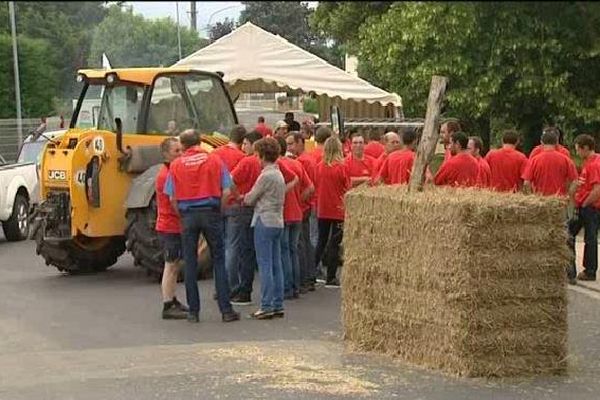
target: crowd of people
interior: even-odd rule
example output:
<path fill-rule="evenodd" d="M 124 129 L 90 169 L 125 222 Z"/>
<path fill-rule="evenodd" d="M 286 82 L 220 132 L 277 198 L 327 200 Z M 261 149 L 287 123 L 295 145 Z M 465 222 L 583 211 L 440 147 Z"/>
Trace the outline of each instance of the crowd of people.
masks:
<path fill-rule="evenodd" d="M 194 130 L 186 130 L 177 137 L 166 137 L 161 148 L 165 161 L 156 181 L 158 214 L 156 230 L 164 250 L 165 265 L 162 284 L 163 318 L 199 322 L 200 305 L 197 281 L 199 235 L 205 237 L 212 259 L 217 301 L 224 323 L 239 320 L 240 316 L 231 305 L 251 305 L 255 270 L 260 275 L 260 298 L 257 309 L 249 315 L 256 320 L 284 317 L 284 303 L 316 290 L 318 282 L 329 288 L 339 287 L 339 269 L 342 264 L 341 248 L 345 213 L 344 196 L 352 187 L 405 184 L 409 181 L 419 138 L 418 129 L 388 130 L 385 134 L 375 129 L 367 133 L 355 128 L 341 136 L 323 125 L 316 130 L 311 122 L 297 123 L 291 113 L 271 129 L 260 116 L 257 127 L 249 132 L 242 126 L 233 127 L 228 144 L 208 153 L 200 147 L 200 134 Z M 439 186 L 469 187 L 506 192 L 520 191 L 547 196 L 559 196 L 572 199 L 577 211 L 569 221 L 570 244 L 574 250 L 575 237 L 583 227 L 585 234 L 584 271 L 576 276 L 575 264 L 569 265 L 568 274 L 571 284 L 579 280 L 595 280 L 597 265 L 597 234 L 600 204 L 600 158 L 596 156 L 594 139 L 587 134 L 575 138 L 575 151 L 584 160 L 581 174 L 577 170 L 568 150 L 559 143 L 561 135 L 557 128 L 549 127 L 543 131 L 540 145 L 527 157 L 517 149 L 519 134 L 511 130 L 503 132 L 501 148 L 492 150 L 482 157 L 483 145 L 481 138 L 465 135 L 456 121 L 447 121 L 440 128 L 441 140 L 445 147 L 444 161 L 434 176 L 427 169 L 426 182 Z M 181 260 L 184 266 L 187 307 L 178 301 L 174 294 Z M 307 139 L 315 142 L 311 152 L 305 149 Z"/>

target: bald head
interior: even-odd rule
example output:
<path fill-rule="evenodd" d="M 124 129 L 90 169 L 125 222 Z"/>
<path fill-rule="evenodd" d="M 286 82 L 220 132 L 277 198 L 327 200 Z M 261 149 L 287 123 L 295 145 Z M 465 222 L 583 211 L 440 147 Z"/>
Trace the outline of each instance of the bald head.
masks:
<path fill-rule="evenodd" d="M 394 132 L 389 132 L 384 135 L 384 140 L 385 152 L 389 154 L 390 153 L 396 150 L 400 149 L 401 144 L 400 143 L 400 138 L 398 134 Z"/>
<path fill-rule="evenodd" d="M 180 134 L 180 141 L 184 149 L 184 150 L 200 144 L 200 133 L 193 129 L 187 129 Z"/>

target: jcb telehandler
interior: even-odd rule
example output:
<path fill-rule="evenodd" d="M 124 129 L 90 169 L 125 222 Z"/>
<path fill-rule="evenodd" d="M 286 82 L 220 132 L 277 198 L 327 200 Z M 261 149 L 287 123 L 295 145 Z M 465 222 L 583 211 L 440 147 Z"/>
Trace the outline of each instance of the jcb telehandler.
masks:
<path fill-rule="evenodd" d="M 42 156 L 40 176 L 42 202 L 35 218 L 33 234 L 37 244 L 37 253 L 45 259 L 46 263 L 68 273 L 96 272 L 109 268 L 126 249 L 132 253 L 136 264 L 146 269 L 149 274 L 161 275 L 163 266 L 163 259 L 154 230 L 156 215 L 154 196 L 154 180 L 162 162 L 159 144 L 169 134 L 174 134 L 193 127 L 202 133 L 202 146 L 209 150 L 228 142 L 227 134 L 237 122 L 235 110 L 220 74 L 188 69 L 162 68 L 133 68 L 105 70 L 79 70 L 77 79 L 83 86 L 69 129 L 60 139 L 49 142 Z M 90 119 L 89 110 L 82 111 L 83 106 L 99 96 L 101 100 L 99 110 Z M 89 120 L 95 121 L 90 128 Z"/>

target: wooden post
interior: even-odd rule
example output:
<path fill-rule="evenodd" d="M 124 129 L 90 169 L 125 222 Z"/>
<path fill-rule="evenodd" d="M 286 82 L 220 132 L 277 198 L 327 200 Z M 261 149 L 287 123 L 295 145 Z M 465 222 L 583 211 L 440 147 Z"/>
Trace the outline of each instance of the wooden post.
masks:
<path fill-rule="evenodd" d="M 423 133 L 418 147 L 415 160 L 411 174 L 409 185 L 409 190 L 414 192 L 422 190 L 425 178 L 425 171 L 432 159 L 439 139 L 439 119 L 446 88 L 449 80 L 445 77 L 439 76 L 433 76 L 430 89 L 425 120 Z"/>

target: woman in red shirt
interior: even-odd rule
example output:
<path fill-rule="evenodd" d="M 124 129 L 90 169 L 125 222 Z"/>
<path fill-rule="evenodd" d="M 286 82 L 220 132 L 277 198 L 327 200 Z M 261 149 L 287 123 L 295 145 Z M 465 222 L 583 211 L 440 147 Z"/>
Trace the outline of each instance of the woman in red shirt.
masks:
<path fill-rule="evenodd" d="M 341 142 L 335 137 L 331 137 L 325 141 L 323 159 L 317 167 L 315 176 L 317 195 L 318 241 L 316 252 L 316 267 L 321 261 L 327 268 L 327 275 L 326 286 L 333 287 L 339 287 L 339 282 L 336 276 L 338 267 L 341 263 L 340 247 L 343 235 L 344 207 L 344 195 L 351 187 L 351 181 L 344 160 Z"/>

